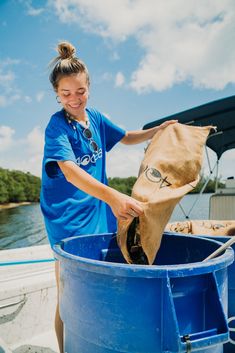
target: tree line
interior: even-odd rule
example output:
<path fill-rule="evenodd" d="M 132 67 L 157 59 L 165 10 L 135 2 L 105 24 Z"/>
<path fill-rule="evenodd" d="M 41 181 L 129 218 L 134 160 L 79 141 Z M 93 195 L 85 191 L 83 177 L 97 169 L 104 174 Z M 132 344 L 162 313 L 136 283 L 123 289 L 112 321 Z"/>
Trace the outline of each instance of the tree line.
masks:
<path fill-rule="evenodd" d="M 40 178 L 33 175 L 32 174 L 14 170 L 11 171 L 7 169 L 0 168 L 0 204 L 3 204 L 13 202 L 17 203 L 22 202 L 39 202 L 39 199 L 41 182 Z"/>
<path fill-rule="evenodd" d="M 0 168 L 0 204 L 8 203 L 13 202 L 39 202 L 40 196 L 41 179 L 27 172 L 27 173 L 21 171 L 13 170 L 11 171 L 6 169 Z M 109 186 L 127 195 L 131 195 L 132 189 L 137 179 L 136 177 L 132 176 L 133 177 L 122 178 L 118 177 L 110 178 L 108 180 Z M 215 192 L 215 187 L 216 183 L 215 179 L 210 179 L 204 192 L 211 193 Z M 202 176 L 201 179 L 196 187 L 191 193 L 198 193 L 201 189 L 204 184 L 205 180 L 205 176 Z M 219 187 L 223 187 L 223 183 L 219 182 Z"/>

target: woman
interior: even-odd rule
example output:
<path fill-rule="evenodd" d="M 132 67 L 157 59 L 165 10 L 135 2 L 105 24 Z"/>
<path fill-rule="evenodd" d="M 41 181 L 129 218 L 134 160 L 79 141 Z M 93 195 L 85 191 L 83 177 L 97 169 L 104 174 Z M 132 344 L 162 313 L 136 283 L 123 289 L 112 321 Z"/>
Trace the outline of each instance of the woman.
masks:
<path fill-rule="evenodd" d="M 88 71 L 84 63 L 75 56 L 75 49 L 70 43 L 62 42 L 57 47 L 59 55 L 53 62 L 54 67 L 50 75 L 50 81 L 56 93 L 58 102 L 62 104 L 62 109 L 52 116 L 45 132 L 45 143 L 42 176 L 42 184 L 40 201 L 49 240 L 51 246 L 63 238 L 81 234 L 94 234 L 116 232 L 116 218 L 128 219 L 141 215 L 142 211 L 141 205 L 138 201 L 107 186 L 105 154 L 119 141 L 124 144 L 136 144 L 152 138 L 156 131 L 176 121 L 169 121 L 157 127 L 144 131 L 134 131 L 126 132 L 111 122 L 101 113 L 95 109 L 87 107 L 90 83 Z M 60 351 L 63 352 L 63 326 L 57 306 L 55 325 Z M 56 268 L 57 288 L 59 281 L 59 273 L 58 262 Z"/>

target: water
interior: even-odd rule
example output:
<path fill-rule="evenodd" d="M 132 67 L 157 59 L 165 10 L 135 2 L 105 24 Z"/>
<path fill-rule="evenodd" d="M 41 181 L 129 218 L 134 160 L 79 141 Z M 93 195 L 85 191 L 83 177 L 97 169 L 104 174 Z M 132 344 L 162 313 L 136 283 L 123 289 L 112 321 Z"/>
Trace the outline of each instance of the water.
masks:
<path fill-rule="evenodd" d="M 0 211 L 0 249 L 18 248 L 27 246 L 47 244 L 47 237 L 39 204 L 32 204 L 9 209 L 4 209 Z"/>
<path fill-rule="evenodd" d="M 195 194 L 191 194 L 187 195 L 182 199 L 180 203 L 187 215 L 196 200 L 198 199 L 193 209 L 190 213 L 190 219 L 200 220 L 205 219 L 209 219 L 209 202 L 210 196 L 213 194 L 201 194 L 203 195 Z M 179 206 L 180 205 L 177 205 L 171 217 L 170 222 L 179 221 L 185 221 L 186 219 L 184 214 Z"/>
<path fill-rule="evenodd" d="M 0 210 L 0 249 L 18 248 L 28 246 L 46 244 L 48 244 L 47 237 L 39 204 L 32 204 L 9 209 Z M 203 194 L 190 215 L 190 219 L 208 219 L 208 207 L 210 194 Z M 181 202 L 184 209 L 188 212 L 198 195 L 186 195 Z M 186 220 L 179 206 L 177 205 L 170 220 L 172 222 Z"/>

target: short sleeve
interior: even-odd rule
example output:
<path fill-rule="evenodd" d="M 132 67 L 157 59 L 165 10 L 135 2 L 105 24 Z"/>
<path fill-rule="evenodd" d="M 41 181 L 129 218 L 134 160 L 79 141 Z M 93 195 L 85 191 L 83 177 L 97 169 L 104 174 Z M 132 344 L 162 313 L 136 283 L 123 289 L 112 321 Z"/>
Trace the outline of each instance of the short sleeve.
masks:
<path fill-rule="evenodd" d="M 57 163 L 59 161 L 68 161 L 66 160 L 72 161 L 76 163 L 76 159 L 66 130 L 61 127 L 56 127 L 51 124 L 49 124 L 45 132 L 45 137 L 44 160 L 44 165 L 45 171 L 49 177 L 53 178 L 58 176 L 62 173 Z"/>
<path fill-rule="evenodd" d="M 102 114 L 102 119 L 104 128 L 106 144 L 106 151 L 110 151 L 116 143 L 117 143 L 125 136 L 126 132 L 126 131 L 113 123 L 107 118 L 103 115 Z"/>

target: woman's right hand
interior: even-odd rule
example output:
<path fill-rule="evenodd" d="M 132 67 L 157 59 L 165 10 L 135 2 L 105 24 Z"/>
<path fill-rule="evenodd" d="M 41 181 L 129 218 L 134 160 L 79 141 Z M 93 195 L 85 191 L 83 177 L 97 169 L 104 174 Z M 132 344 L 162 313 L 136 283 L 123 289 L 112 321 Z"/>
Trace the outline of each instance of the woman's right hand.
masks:
<path fill-rule="evenodd" d="M 141 203 L 133 198 L 132 198 L 113 189 L 112 190 L 112 194 L 111 199 L 108 203 L 112 210 L 116 218 L 124 220 L 132 219 L 139 216 L 143 214 L 143 209 Z"/>

